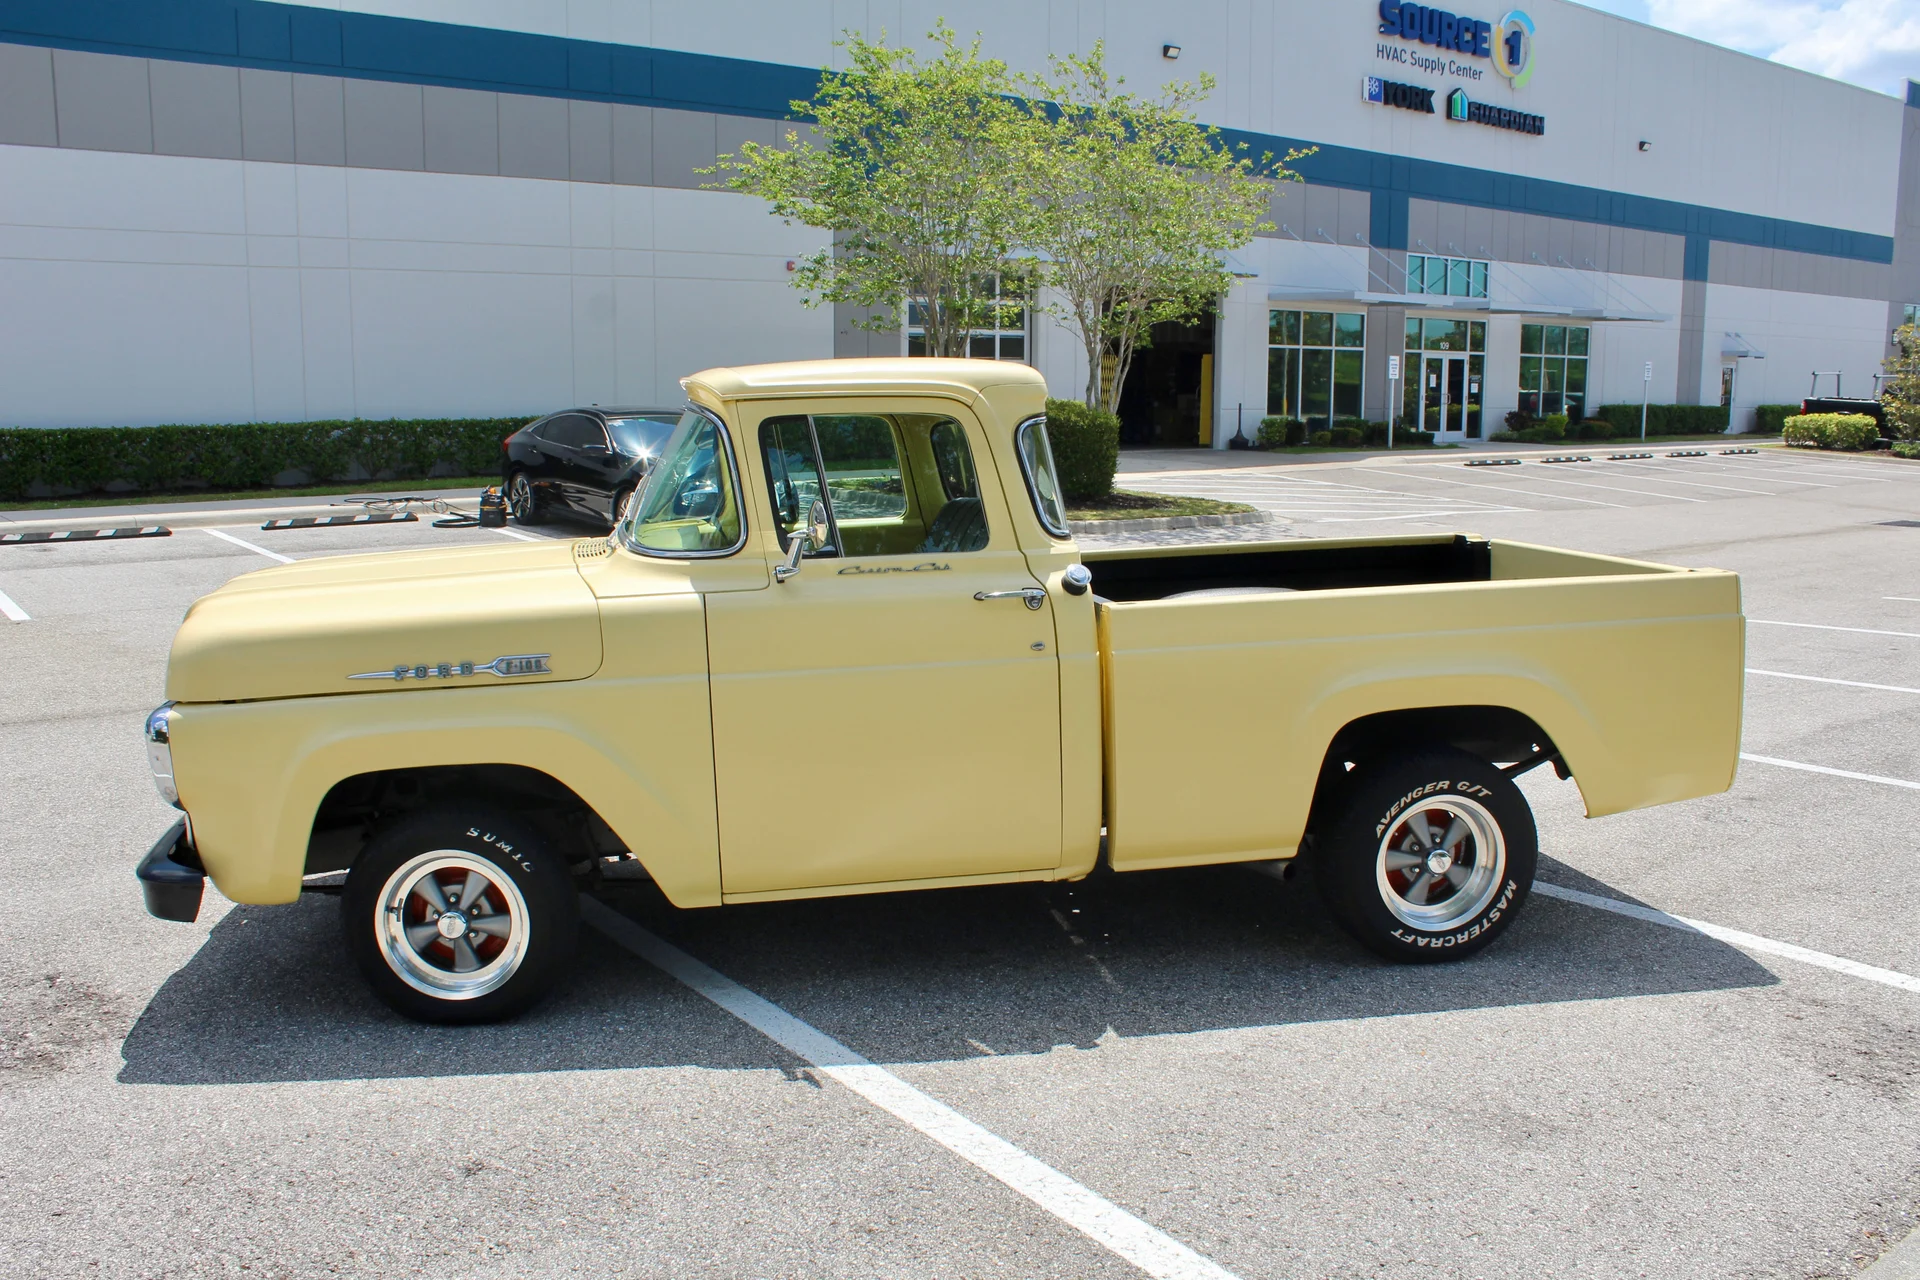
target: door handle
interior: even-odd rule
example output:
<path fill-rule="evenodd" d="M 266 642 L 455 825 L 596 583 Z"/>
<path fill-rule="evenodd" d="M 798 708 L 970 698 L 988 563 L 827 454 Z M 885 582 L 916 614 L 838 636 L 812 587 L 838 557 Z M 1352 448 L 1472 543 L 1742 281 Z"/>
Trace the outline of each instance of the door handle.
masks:
<path fill-rule="evenodd" d="M 1030 587 L 1022 589 L 992 592 L 976 592 L 973 598 L 978 601 L 1012 598 L 1022 598 L 1030 611 L 1039 611 L 1044 605 L 1048 596 L 1043 589 Z"/>

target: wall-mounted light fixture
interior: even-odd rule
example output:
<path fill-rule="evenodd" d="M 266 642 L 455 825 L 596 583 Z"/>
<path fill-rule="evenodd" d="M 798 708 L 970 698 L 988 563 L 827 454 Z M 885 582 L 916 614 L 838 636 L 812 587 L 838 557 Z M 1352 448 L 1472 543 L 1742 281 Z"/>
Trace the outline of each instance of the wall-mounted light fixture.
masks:
<path fill-rule="evenodd" d="M 1638 151 L 1643 152 L 1650 152 L 1652 144 L 1647 140 L 1639 140 L 1637 147 Z"/>
<path fill-rule="evenodd" d="M 1182 50 L 1180 45 L 1168 43 L 1162 45 L 1162 53 L 1164 59 L 1171 60 L 1176 60 L 1180 57 Z"/>

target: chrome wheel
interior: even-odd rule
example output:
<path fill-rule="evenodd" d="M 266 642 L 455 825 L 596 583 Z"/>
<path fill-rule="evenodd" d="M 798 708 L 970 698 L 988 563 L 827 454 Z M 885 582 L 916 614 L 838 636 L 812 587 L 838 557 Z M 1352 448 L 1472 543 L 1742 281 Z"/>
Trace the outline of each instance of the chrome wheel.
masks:
<path fill-rule="evenodd" d="M 1507 856 L 1500 826 L 1488 809 L 1465 796 L 1433 796 L 1397 816 L 1379 844 L 1375 876 L 1383 903 L 1400 922 L 1424 932 L 1441 932 L 1467 923 L 1487 908 L 1505 880 Z"/>
<path fill-rule="evenodd" d="M 419 992 L 442 1000 L 470 1000 L 496 990 L 514 976 L 526 954 L 529 937 L 529 910 L 519 888 L 503 870 L 483 858 L 459 850 L 438 850 L 419 855 L 403 864 L 387 879 L 375 904 L 375 931 L 381 955 L 396 976 Z"/>
<path fill-rule="evenodd" d="M 524 472 L 515 472 L 509 483 L 507 497 L 509 507 L 514 517 L 522 521 L 527 521 L 533 517 L 535 510 L 535 499 L 530 482 Z"/>

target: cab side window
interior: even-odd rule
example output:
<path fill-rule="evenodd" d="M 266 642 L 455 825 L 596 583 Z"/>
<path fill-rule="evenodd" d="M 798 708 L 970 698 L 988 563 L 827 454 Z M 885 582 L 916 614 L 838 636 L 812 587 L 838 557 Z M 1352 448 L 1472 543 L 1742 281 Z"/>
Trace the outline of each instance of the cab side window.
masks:
<path fill-rule="evenodd" d="M 789 548 L 793 531 L 806 525 L 812 504 L 824 495 L 809 418 L 795 415 L 768 419 L 761 424 L 759 436 L 769 495 L 783 552 Z"/>
<path fill-rule="evenodd" d="M 785 552 L 792 532 L 806 525 L 813 502 L 824 497 L 833 529 L 833 546 L 813 554 L 858 557 L 966 552 L 986 549 L 989 537 L 975 463 L 964 429 L 951 419 L 929 415 L 794 415 L 767 419 L 760 424 L 759 438 L 770 501 Z"/>

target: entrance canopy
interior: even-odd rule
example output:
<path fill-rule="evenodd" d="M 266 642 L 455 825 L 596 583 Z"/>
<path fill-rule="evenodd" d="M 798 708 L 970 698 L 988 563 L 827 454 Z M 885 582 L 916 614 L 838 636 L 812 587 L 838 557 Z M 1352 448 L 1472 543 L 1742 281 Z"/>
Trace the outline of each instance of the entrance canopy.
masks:
<path fill-rule="evenodd" d="M 1635 322 L 1660 323 L 1672 320 L 1672 314 L 1632 311 L 1608 307 L 1512 302 L 1484 298 L 1379 292 L 1333 288 L 1276 286 L 1269 289 L 1269 302 L 1297 306 L 1313 304 L 1344 305 L 1392 305 L 1406 308 L 1410 313 L 1445 313 L 1478 312 L 1493 315 L 1537 316 L 1546 319 L 1574 319 L 1592 322 Z"/>

